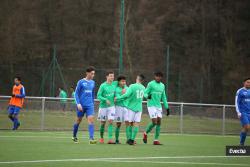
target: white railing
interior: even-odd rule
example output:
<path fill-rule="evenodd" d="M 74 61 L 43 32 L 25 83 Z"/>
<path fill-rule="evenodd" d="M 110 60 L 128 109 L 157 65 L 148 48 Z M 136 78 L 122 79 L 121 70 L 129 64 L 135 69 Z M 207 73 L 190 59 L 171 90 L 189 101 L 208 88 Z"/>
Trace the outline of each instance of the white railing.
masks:
<path fill-rule="evenodd" d="M 197 107 L 199 112 L 199 108 L 205 115 L 205 117 L 209 118 L 212 116 L 209 116 L 210 112 L 209 108 L 216 108 L 216 112 L 213 112 L 217 115 L 218 115 L 216 119 L 220 120 L 221 122 L 221 130 L 220 134 L 224 135 L 229 133 L 227 133 L 226 132 L 226 123 L 227 121 L 230 126 L 230 120 L 237 120 L 235 111 L 234 110 L 235 105 L 219 104 L 212 104 L 194 103 L 174 102 L 169 102 L 170 108 L 178 108 L 172 110 L 176 111 L 172 114 L 178 117 L 176 118 L 179 119 L 179 123 L 178 132 L 182 134 L 182 133 L 186 133 L 184 132 L 185 124 L 184 126 L 185 118 L 185 114 L 193 115 L 197 114 Z M 41 115 L 40 130 L 45 130 L 45 118 L 46 102 L 54 102 L 54 101 L 58 102 L 63 99 L 55 97 L 36 97 L 26 96 L 26 101 L 28 100 L 32 101 L 33 100 L 40 101 L 41 105 L 40 109 Z M 0 96 L 0 108 L 1 110 L 1 105 L 5 107 L 8 105 L 8 100 L 12 97 L 10 96 Z M 67 98 L 67 100 L 70 104 L 73 100 L 73 98 Z M 230 119 L 226 118 L 226 112 L 230 113 Z M 195 107 L 196 113 L 189 113 L 191 110 L 192 112 Z M 233 129 L 231 133 L 230 131 L 230 135 L 232 132 L 232 134 L 236 133 L 236 127 L 235 129 L 235 133 Z M 98 99 L 94 101 L 98 103 Z M 146 100 L 142 103 L 146 104 Z M 1 123 L 0 125 L 0 130 L 1 128 Z M 184 109 L 187 108 L 186 110 Z M 188 125 L 191 126 L 193 125 Z"/>

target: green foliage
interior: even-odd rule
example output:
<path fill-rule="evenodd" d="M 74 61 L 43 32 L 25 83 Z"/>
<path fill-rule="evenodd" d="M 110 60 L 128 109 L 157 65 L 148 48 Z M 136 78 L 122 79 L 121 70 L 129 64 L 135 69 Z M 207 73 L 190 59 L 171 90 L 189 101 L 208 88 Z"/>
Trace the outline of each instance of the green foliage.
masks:
<path fill-rule="evenodd" d="M 144 73 L 150 81 L 154 70 L 166 71 L 166 47 L 170 44 L 170 70 L 169 99 L 173 101 L 220 103 L 233 103 L 235 91 L 241 86 L 242 79 L 249 76 L 249 56 L 250 16 L 249 12 L 250 1 L 244 0 L 231 1 L 217 0 L 190 0 L 186 1 L 178 0 L 143 0 L 139 1 L 131 0 L 125 0 L 124 62 L 125 73 L 128 77 L 130 82 L 134 81 L 134 76 L 138 73 Z M 37 0 L 15 1 L 2 0 L 0 4 L 0 72 L 2 89 L 1 94 L 9 94 L 13 77 L 17 73 L 21 75 L 25 83 L 28 95 L 39 95 L 39 88 L 44 74 L 52 57 L 53 44 L 57 44 L 58 61 L 62 68 L 63 74 L 69 86 L 75 85 L 77 80 L 82 77 L 84 68 L 89 65 L 94 65 L 98 69 L 96 77 L 97 83 L 101 83 L 106 78 L 103 74 L 106 69 L 117 70 L 119 57 L 119 33 L 120 1 L 115 0 L 104 0 L 92 1 L 88 0 L 76 1 Z M 181 76 L 181 82 L 179 82 L 178 76 Z"/>

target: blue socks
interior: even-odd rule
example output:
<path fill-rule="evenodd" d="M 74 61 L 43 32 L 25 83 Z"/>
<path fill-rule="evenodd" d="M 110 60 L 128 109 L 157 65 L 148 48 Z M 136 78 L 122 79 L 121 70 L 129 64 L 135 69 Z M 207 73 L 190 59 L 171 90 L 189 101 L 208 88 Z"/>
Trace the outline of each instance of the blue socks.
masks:
<path fill-rule="evenodd" d="M 19 122 L 17 118 L 13 118 L 13 130 L 16 130 L 18 127 Z"/>
<path fill-rule="evenodd" d="M 94 138 L 94 124 L 92 123 L 93 124 L 89 124 L 88 126 L 89 136 L 89 137 L 92 141 Z"/>
<path fill-rule="evenodd" d="M 76 137 L 78 130 L 79 124 L 74 124 L 73 127 L 73 137 Z"/>
<path fill-rule="evenodd" d="M 241 132 L 240 135 L 240 144 L 243 145 L 244 145 L 247 134 L 247 132 Z"/>
<path fill-rule="evenodd" d="M 89 124 L 88 127 L 89 135 L 89 137 L 92 141 L 94 138 L 94 124 Z M 73 137 L 76 137 L 77 135 L 79 124 L 76 124 L 76 122 L 73 126 Z"/>
<path fill-rule="evenodd" d="M 247 132 L 241 132 L 240 135 L 240 144 L 243 145 L 244 145 L 247 135 Z"/>

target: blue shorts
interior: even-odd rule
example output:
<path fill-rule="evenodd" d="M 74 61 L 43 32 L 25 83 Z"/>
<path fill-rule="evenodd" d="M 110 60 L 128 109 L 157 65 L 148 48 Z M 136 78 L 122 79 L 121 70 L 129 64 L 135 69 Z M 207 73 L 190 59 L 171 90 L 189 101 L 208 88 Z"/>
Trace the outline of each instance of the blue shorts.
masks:
<path fill-rule="evenodd" d="M 83 111 L 79 111 L 78 109 L 76 110 L 77 116 L 78 118 L 82 118 L 85 114 L 86 112 L 86 117 L 93 116 L 94 114 L 94 106 L 92 106 L 84 107 L 83 105 L 82 109 L 83 107 Z"/>
<path fill-rule="evenodd" d="M 242 126 L 249 125 L 250 123 L 250 114 L 245 113 L 241 113 L 241 116 L 240 121 Z"/>
<path fill-rule="evenodd" d="M 18 115 L 20 111 L 21 108 L 16 106 L 11 105 L 8 107 L 8 111 L 9 115 Z"/>

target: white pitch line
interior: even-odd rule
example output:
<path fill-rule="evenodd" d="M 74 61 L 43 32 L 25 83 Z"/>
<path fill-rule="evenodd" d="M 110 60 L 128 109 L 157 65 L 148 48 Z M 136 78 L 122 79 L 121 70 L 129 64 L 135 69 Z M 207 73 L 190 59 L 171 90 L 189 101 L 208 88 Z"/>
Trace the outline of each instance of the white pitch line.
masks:
<path fill-rule="evenodd" d="M 201 134 L 203 133 L 199 134 L 186 134 L 172 133 L 162 133 L 159 135 L 166 136 L 181 136 L 196 137 L 198 136 L 203 137 L 207 137 L 207 136 L 211 137 L 209 136 L 214 137 L 222 137 L 222 138 L 226 137 L 226 138 L 230 137 L 234 138 L 238 138 L 238 136 L 236 135 L 224 135 L 214 134 L 216 135 L 210 134 Z"/>
<path fill-rule="evenodd" d="M 118 160 L 103 160 L 100 162 L 114 162 L 112 163 L 116 162 L 131 163 L 145 163 L 160 164 L 175 164 L 190 165 L 213 165 L 228 166 L 245 166 L 249 167 L 249 165 L 247 164 L 236 164 L 220 163 L 210 163 L 202 162 L 204 163 L 194 162 L 183 162 L 177 161 L 179 162 L 171 161 L 167 162 L 161 161 L 128 161 L 120 160 L 122 161 Z"/>
<path fill-rule="evenodd" d="M 0 138 L 59 138 L 57 139 L 62 138 L 70 138 L 70 136 L 66 137 L 67 136 L 30 136 L 32 135 L 26 136 L 16 136 L 12 135 L 8 136 L 7 135 L 3 136 L 0 136 Z M 87 137 L 82 137 L 85 138 Z"/>
<path fill-rule="evenodd" d="M 71 162 L 88 161 L 110 161 L 131 160 L 136 160 L 159 159 L 186 159 L 209 158 L 238 158 L 249 157 L 247 156 L 175 156 L 177 157 L 171 156 L 167 156 L 165 157 L 130 157 L 112 158 L 91 158 L 73 159 L 63 159 L 45 160 L 33 160 L 15 161 L 0 161 L 0 164 L 12 164 L 29 163 L 38 163 L 55 162 Z M 147 162 L 153 162 L 151 161 L 146 161 Z M 144 161 L 142 161 L 142 162 L 146 162 Z M 163 162 L 166 163 L 168 162 Z M 133 162 L 135 161 L 131 161 Z"/>

